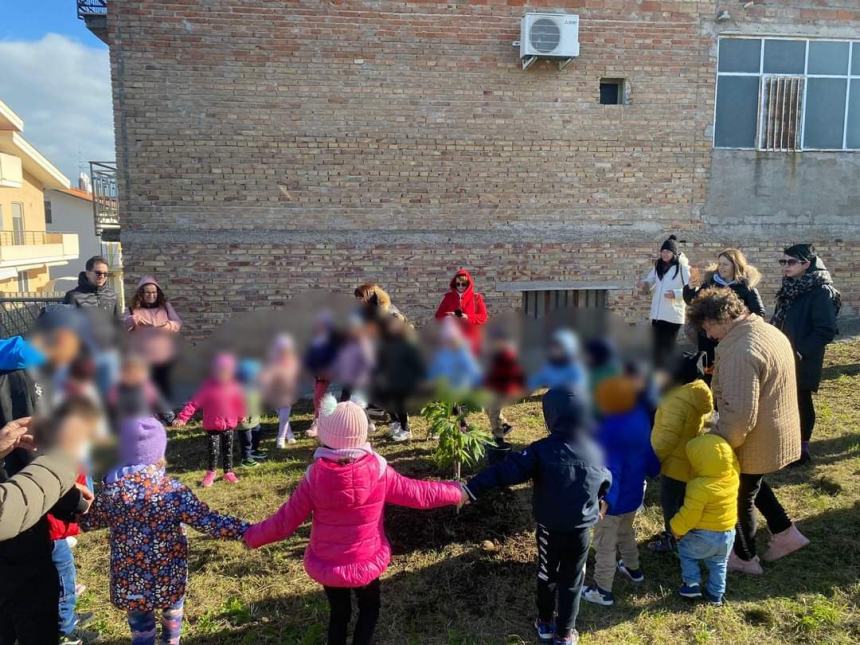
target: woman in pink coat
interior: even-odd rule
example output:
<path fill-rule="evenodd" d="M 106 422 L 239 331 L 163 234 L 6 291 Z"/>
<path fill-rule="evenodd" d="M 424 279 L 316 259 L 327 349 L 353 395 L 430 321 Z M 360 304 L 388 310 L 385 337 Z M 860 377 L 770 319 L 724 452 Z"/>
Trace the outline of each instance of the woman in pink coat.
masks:
<path fill-rule="evenodd" d="M 151 369 L 152 379 L 166 400 L 171 401 L 172 392 L 170 374 L 172 370 L 176 352 L 175 340 L 182 327 L 182 322 L 172 305 L 168 302 L 161 288 L 153 276 L 144 276 L 140 281 L 136 292 L 124 321 L 130 336 L 132 351 L 147 360 Z"/>
<path fill-rule="evenodd" d="M 364 410 L 352 401 L 337 403 L 330 394 L 322 400 L 318 429 L 321 447 L 316 450 L 313 463 L 287 503 L 268 519 L 251 527 L 243 537 L 250 549 L 288 538 L 312 514 L 311 538 L 304 557 L 304 566 L 309 576 L 324 586 L 331 610 L 329 625 L 328 644 L 345 644 L 352 611 L 351 590 L 357 594 L 359 613 L 352 642 L 357 645 L 370 644 L 379 613 L 380 601 L 379 577 L 390 563 L 391 549 L 383 528 L 383 511 L 386 503 L 422 509 L 463 504 L 465 494 L 456 482 L 423 482 L 400 476 L 381 456 L 374 452 L 367 440 L 368 421 Z"/>

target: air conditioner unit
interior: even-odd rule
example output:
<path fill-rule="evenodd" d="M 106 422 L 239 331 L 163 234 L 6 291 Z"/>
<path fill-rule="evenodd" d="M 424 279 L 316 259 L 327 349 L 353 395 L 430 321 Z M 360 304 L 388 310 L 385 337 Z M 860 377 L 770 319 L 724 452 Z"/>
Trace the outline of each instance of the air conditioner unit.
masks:
<path fill-rule="evenodd" d="M 579 55 L 579 15 L 559 13 L 527 13 L 522 18 L 520 40 L 520 58 L 525 69 L 539 58 L 558 60 L 560 69 Z"/>

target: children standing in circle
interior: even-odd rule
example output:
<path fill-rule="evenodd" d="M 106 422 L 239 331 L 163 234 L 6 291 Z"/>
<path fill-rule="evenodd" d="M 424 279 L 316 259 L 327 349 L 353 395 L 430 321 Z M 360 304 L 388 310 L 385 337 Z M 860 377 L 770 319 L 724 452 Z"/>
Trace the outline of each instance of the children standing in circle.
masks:
<path fill-rule="evenodd" d="M 255 548 L 288 538 L 310 515 L 312 519 L 311 536 L 304 558 L 304 566 L 309 576 L 324 586 L 331 610 L 329 623 L 328 644 L 345 645 L 352 611 L 352 594 L 357 596 L 359 612 L 352 641 L 354 645 L 366 645 L 371 642 L 380 611 L 380 577 L 390 563 L 391 549 L 383 529 L 383 511 L 386 503 L 423 509 L 462 504 L 465 496 L 459 484 L 452 482 L 424 482 L 403 477 L 390 467 L 382 456 L 374 452 L 367 440 L 368 420 L 362 407 L 351 401 L 337 402 L 327 394 L 322 403 L 318 427 L 321 446 L 314 452 L 314 460 L 297 488 L 286 503 L 270 518 L 249 528 L 244 537 L 248 547 Z"/>
<path fill-rule="evenodd" d="M 203 414 L 202 427 L 207 436 L 208 453 L 207 470 L 201 483 L 202 487 L 210 487 L 215 482 L 218 453 L 220 448 L 225 481 L 232 484 L 239 481 L 233 470 L 233 439 L 234 431 L 245 416 L 244 394 L 240 385 L 236 379 L 236 358 L 230 354 L 223 353 L 216 356 L 213 362 L 211 375 L 177 416 L 174 426 L 183 427 L 199 409 Z"/>
<path fill-rule="evenodd" d="M 283 449 L 288 444 L 296 443 L 295 437 L 290 426 L 290 418 L 292 407 L 296 400 L 297 394 L 297 385 L 300 366 L 295 350 L 293 338 L 285 333 L 276 337 L 269 353 L 269 359 L 260 376 L 260 382 L 265 402 L 276 410 L 278 418 L 278 431 L 276 439 L 276 448 Z"/>

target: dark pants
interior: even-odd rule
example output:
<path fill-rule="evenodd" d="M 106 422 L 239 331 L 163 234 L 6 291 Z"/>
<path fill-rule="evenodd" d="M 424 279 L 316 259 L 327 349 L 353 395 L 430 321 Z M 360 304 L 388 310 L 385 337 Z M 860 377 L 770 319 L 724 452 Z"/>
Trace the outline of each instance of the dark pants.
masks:
<path fill-rule="evenodd" d="M 207 432 L 208 450 L 208 470 L 214 471 L 217 466 L 219 447 L 220 445 L 223 468 L 225 473 L 233 471 L 233 430 L 217 432 Z"/>
<path fill-rule="evenodd" d="M 238 437 L 241 457 L 244 461 L 252 458 L 253 451 L 257 449 L 259 445 L 259 438 L 257 438 L 257 448 L 254 447 L 255 432 L 258 437 L 261 428 L 259 424 L 255 428 L 247 429 L 237 428 L 236 433 Z"/>
<path fill-rule="evenodd" d="M 580 605 L 580 593 L 584 581 L 586 560 L 589 548 L 591 529 L 585 528 L 570 532 L 551 531 L 539 524 L 536 532 L 538 551 L 537 600 L 538 617 L 543 622 L 550 623 L 556 613 L 556 634 L 564 636 L 574 628 Z"/>
<path fill-rule="evenodd" d="M 686 487 L 686 483 L 666 476 L 662 475 L 660 479 L 660 502 L 663 514 L 665 532 L 671 533 L 670 521 L 683 505 L 685 496 Z"/>
<path fill-rule="evenodd" d="M 811 439 L 816 419 L 816 413 L 814 408 L 813 395 L 813 391 L 806 389 L 799 389 L 797 390 L 801 429 L 801 440 L 808 443 Z"/>
<path fill-rule="evenodd" d="M 406 410 L 405 400 L 401 397 L 394 397 L 390 399 L 390 404 L 386 407 L 393 420 L 399 423 L 404 431 L 409 431 L 408 422 L 408 414 Z"/>
<path fill-rule="evenodd" d="M 670 364 L 673 357 L 676 345 L 678 331 L 679 331 L 682 325 L 661 320 L 652 320 L 653 361 L 655 366 L 660 367 L 664 367 Z"/>
<path fill-rule="evenodd" d="M 159 365 L 153 365 L 151 368 L 151 377 L 154 384 L 167 402 L 172 404 L 172 383 L 171 374 L 174 362 L 170 361 Z"/>
<path fill-rule="evenodd" d="M 756 555 L 755 534 L 757 529 L 755 508 L 765 516 L 771 534 L 776 534 L 786 530 L 791 527 L 791 521 L 770 487 L 763 479 L 764 475 L 741 474 L 738 498 L 738 522 L 734 547 L 735 554 L 743 560 L 752 560 Z"/>
<path fill-rule="evenodd" d="M 324 587 L 330 606 L 330 616 L 328 634 L 328 645 L 346 645 L 348 628 L 352 613 L 352 603 L 351 596 L 354 591 L 357 599 L 359 613 L 352 640 L 353 645 L 367 645 L 371 643 L 374 630 L 379 616 L 381 603 L 379 578 L 363 587 L 350 589 L 346 588 Z"/>
<path fill-rule="evenodd" d="M 52 561 L 36 565 L 41 569 L 39 573 L 28 578 L 27 582 L 18 585 L 14 592 L 0 597 L 0 645 L 43 645 L 58 642 L 58 632 L 60 585 L 56 569 Z"/>
<path fill-rule="evenodd" d="M 341 402 L 349 401 L 351 397 L 352 393 L 352 388 L 342 387 L 340 395 L 338 401 Z"/>

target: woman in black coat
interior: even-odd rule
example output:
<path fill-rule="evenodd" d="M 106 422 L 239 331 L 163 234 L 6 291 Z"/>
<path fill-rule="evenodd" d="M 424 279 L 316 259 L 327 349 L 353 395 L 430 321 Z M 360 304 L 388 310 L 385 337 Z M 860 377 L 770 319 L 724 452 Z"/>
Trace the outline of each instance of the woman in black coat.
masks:
<path fill-rule="evenodd" d="M 765 317 L 765 308 L 756 286 L 760 280 L 760 273 L 753 265 L 749 264 L 743 253 L 737 249 L 730 248 L 722 251 L 718 256 L 717 263 L 709 266 L 706 270 L 704 279 L 698 287 L 685 286 L 683 294 L 686 303 L 690 304 L 702 289 L 717 287 L 727 287 L 732 289 L 751 313 Z M 697 336 L 698 351 L 707 353 L 705 379 L 709 384 L 710 381 L 717 342 L 709 338 L 701 329 Z"/>
<path fill-rule="evenodd" d="M 801 425 L 802 453 L 797 465 L 803 465 L 810 460 L 809 444 L 815 421 L 815 412 L 812 395 L 819 388 L 826 345 L 830 343 L 838 332 L 836 320 L 841 304 L 841 296 L 834 286 L 829 272 L 811 244 L 798 244 L 785 249 L 783 258 L 779 260 L 784 274 L 782 286 L 777 294 L 775 311 L 771 322 L 786 334 L 795 352 L 797 369 L 798 397 Z"/>

